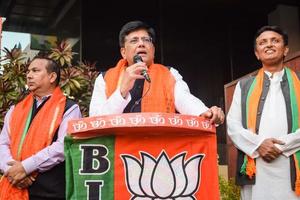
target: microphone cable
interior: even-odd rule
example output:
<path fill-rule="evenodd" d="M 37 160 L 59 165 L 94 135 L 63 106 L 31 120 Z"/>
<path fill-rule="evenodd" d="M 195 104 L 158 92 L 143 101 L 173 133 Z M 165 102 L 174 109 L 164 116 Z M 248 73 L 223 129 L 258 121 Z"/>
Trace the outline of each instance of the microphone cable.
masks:
<path fill-rule="evenodd" d="M 149 92 L 151 85 L 151 83 L 149 83 L 149 85 L 146 91 L 142 96 L 143 97 L 141 97 L 137 100 L 135 101 L 130 110 L 130 113 L 132 113 L 134 109 L 141 101 L 147 94 Z"/>

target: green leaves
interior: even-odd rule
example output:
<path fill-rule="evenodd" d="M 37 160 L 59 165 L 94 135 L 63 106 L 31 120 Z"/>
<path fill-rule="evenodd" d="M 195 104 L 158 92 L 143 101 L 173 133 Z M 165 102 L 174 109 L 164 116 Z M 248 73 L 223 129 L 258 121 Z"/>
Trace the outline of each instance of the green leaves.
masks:
<path fill-rule="evenodd" d="M 96 63 L 91 63 L 86 61 L 75 65 L 72 64 L 73 55 L 76 54 L 72 50 L 71 45 L 64 40 L 56 47 L 58 48 L 53 48 L 49 56 L 51 58 L 61 65 L 61 78 L 60 85 L 66 95 L 70 98 L 75 100 L 79 105 L 84 116 L 88 116 L 88 109 L 91 97 L 94 82 L 99 73 L 96 69 Z"/>
<path fill-rule="evenodd" d="M 232 179 L 226 180 L 224 177 L 220 176 L 219 177 L 219 185 L 221 197 L 222 200 L 240 200 L 240 187 L 236 185 L 235 186 L 235 181 Z"/>
<path fill-rule="evenodd" d="M 71 62 L 73 58 L 73 55 L 77 53 L 72 52 L 72 48 L 70 44 L 69 44 L 64 40 L 59 44 L 58 44 L 57 48 L 52 48 L 49 57 L 55 60 L 63 67 L 67 66 L 71 66 L 72 64 Z"/>
<path fill-rule="evenodd" d="M 0 122 L 0 128 L 3 124 L 3 119 L 10 106 L 14 104 L 20 100 L 24 96 L 25 86 L 25 80 L 27 65 L 24 55 L 20 47 L 18 47 L 15 45 L 13 49 L 10 50 L 6 48 L 3 49 L 4 55 L 1 59 L 1 63 L 0 67 L 2 71 L 2 74 L 0 74 L 0 109 L 1 113 Z"/>

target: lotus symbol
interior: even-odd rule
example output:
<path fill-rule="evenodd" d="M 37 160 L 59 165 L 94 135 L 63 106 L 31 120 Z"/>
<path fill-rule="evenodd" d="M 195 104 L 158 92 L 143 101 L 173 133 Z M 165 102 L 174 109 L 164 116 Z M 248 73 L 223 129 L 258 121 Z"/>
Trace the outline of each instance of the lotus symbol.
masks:
<path fill-rule="evenodd" d="M 181 153 L 176 155 L 170 160 L 164 150 L 162 151 L 157 159 L 145 152 L 140 152 L 141 158 L 141 162 L 133 156 L 125 154 L 121 155 L 126 169 L 126 182 L 128 191 L 132 194 L 131 200 L 196 200 L 194 195 L 200 184 L 201 173 L 200 175 L 201 162 L 205 155 L 203 154 L 197 154 L 190 158 L 189 160 L 185 161 L 186 152 Z"/>

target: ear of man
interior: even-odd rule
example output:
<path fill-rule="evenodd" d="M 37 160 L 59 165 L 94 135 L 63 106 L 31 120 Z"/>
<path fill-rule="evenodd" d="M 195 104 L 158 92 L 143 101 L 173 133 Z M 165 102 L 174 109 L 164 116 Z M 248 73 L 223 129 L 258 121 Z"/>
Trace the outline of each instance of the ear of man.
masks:
<path fill-rule="evenodd" d="M 57 75 L 55 72 L 51 72 L 49 75 L 50 83 L 53 84 L 54 83 L 55 84 L 56 83 Z"/>
<path fill-rule="evenodd" d="M 286 45 L 284 52 L 284 56 L 286 57 L 289 51 L 289 49 Z"/>

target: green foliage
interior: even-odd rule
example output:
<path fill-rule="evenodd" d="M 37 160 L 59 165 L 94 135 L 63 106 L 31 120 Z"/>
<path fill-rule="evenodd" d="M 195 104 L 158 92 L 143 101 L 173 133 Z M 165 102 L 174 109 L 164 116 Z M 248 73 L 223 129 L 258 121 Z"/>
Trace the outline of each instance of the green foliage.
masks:
<path fill-rule="evenodd" d="M 88 117 L 88 109 L 93 87 L 93 84 L 98 74 L 96 70 L 95 63 L 84 62 L 82 63 L 72 64 L 73 54 L 72 49 L 70 45 L 64 41 L 63 41 L 57 45 L 57 48 L 53 48 L 47 55 L 58 63 L 61 68 L 61 77 L 60 86 L 66 95 L 78 103 L 80 107 L 84 117 Z M 25 57 L 20 47 L 15 46 L 11 51 L 4 47 L 4 55 L 1 59 L 2 63 L 0 66 L 0 110 L 1 114 L 0 119 L 0 128 L 3 127 L 3 123 L 4 117 L 10 106 L 16 103 L 21 99 L 24 98 L 26 81 L 26 71 L 29 64 L 30 60 Z"/>
<path fill-rule="evenodd" d="M 48 56 L 61 65 L 61 78 L 60 85 L 66 95 L 70 98 L 74 99 L 79 104 L 84 117 L 88 117 L 88 109 L 92 93 L 93 87 L 94 82 L 99 73 L 96 69 L 95 65 L 96 63 L 85 62 L 74 65 L 72 63 L 73 56 L 74 54 L 70 45 L 64 41 L 57 45 L 57 48 L 53 48 Z"/>
<path fill-rule="evenodd" d="M 0 119 L 0 127 L 2 127 L 4 118 L 5 115 L 11 105 L 19 101 L 19 99 L 23 98 L 25 89 L 25 75 L 27 67 L 27 63 L 28 63 L 25 59 L 24 53 L 22 52 L 20 48 L 15 45 L 13 49 L 9 50 L 5 47 L 3 51 L 5 55 L 1 59 L 2 65 L 1 63 L 0 84 L 0 110 L 1 114 Z"/>
<path fill-rule="evenodd" d="M 221 176 L 219 176 L 219 185 L 221 197 L 222 200 L 240 200 L 240 187 L 236 185 L 234 179 L 231 179 L 227 180 Z"/>

